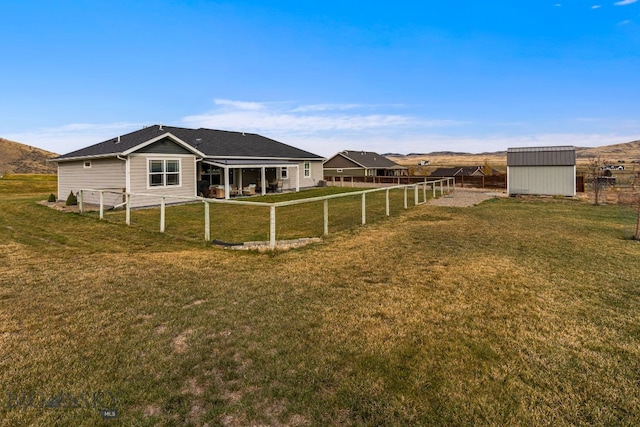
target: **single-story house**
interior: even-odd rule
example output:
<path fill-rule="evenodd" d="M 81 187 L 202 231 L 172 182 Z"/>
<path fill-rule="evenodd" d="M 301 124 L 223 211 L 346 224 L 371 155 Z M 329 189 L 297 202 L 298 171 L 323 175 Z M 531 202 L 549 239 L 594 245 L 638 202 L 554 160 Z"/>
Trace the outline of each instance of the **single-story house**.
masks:
<path fill-rule="evenodd" d="M 194 129 L 154 125 L 65 154 L 53 159 L 58 165 L 58 199 L 65 199 L 71 191 L 75 193 L 82 189 L 113 190 L 112 194 L 105 194 L 104 202 L 108 207 L 122 204 L 123 192 L 150 195 L 132 197 L 132 206 L 158 205 L 161 197 L 166 197 L 167 204 L 181 200 L 170 196 L 193 197 L 200 195 L 229 198 L 233 195 L 242 195 L 243 189 L 250 188 L 252 193 L 265 194 L 268 189 L 291 190 L 316 186 L 323 178 L 322 157 L 257 134 L 207 129 L 203 128 Z M 99 202 L 99 194 L 87 193 L 84 200 L 93 204 Z"/>
<path fill-rule="evenodd" d="M 364 151 L 352 150 L 346 150 L 336 154 L 324 162 L 323 166 L 324 172 L 324 176 L 328 177 L 339 176 L 354 176 L 358 177 L 371 176 L 408 176 L 408 168 L 400 165 L 377 153 Z"/>
<path fill-rule="evenodd" d="M 545 147 L 527 147 L 507 148 L 507 187 L 509 195 L 553 195 L 576 196 L 576 157 L 575 146 L 547 146 Z"/>
<path fill-rule="evenodd" d="M 484 169 L 484 166 L 464 166 L 462 167 L 438 168 L 429 175 L 433 177 L 438 177 L 475 176 L 486 176 Z M 491 168 L 491 173 L 494 175 L 499 175 L 500 171 Z"/>

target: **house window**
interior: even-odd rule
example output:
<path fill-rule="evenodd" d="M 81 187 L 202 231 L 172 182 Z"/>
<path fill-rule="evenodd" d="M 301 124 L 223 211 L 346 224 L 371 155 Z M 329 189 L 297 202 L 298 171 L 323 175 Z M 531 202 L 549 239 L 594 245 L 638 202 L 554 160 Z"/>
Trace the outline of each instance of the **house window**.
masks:
<path fill-rule="evenodd" d="M 305 178 L 309 178 L 311 175 L 311 167 L 310 162 L 304 162 L 304 176 Z"/>
<path fill-rule="evenodd" d="M 281 170 L 281 178 L 283 179 L 287 179 L 288 177 L 288 171 L 287 167 L 282 167 Z"/>
<path fill-rule="evenodd" d="M 84 161 L 83 167 L 86 169 L 87 168 L 91 168 L 91 161 Z"/>
<path fill-rule="evenodd" d="M 180 186 L 180 160 L 149 160 L 149 187 L 172 186 Z"/>

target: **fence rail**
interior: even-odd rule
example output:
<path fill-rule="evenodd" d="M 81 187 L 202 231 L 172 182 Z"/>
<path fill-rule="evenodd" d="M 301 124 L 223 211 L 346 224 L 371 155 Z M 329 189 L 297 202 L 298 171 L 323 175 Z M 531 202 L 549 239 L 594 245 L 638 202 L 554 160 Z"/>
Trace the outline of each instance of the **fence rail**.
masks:
<path fill-rule="evenodd" d="M 159 202 L 160 215 L 159 222 L 159 232 L 166 232 L 166 221 L 167 199 L 184 203 L 204 203 L 203 221 L 205 241 L 211 241 L 211 205 L 228 205 L 257 207 L 269 209 L 269 219 L 268 246 L 272 251 L 277 245 L 276 234 L 277 226 L 281 223 L 277 221 L 277 210 L 305 204 L 321 203 L 323 222 L 322 235 L 328 235 L 330 226 L 329 207 L 330 201 L 348 197 L 360 197 L 360 223 L 364 225 L 367 221 L 368 198 L 384 191 L 384 216 L 390 216 L 391 208 L 390 191 L 402 191 L 402 209 L 408 209 L 410 198 L 409 192 L 412 192 L 413 206 L 426 203 L 428 196 L 435 198 L 438 191 L 441 195 L 452 190 L 454 186 L 451 177 L 439 180 L 418 182 L 413 184 L 395 185 L 358 191 L 270 203 L 266 202 L 243 200 L 210 199 L 201 197 L 169 196 L 160 196 L 156 194 L 132 193 L 124 193 L 125 224 L 131 225 L 132 197 L 147 197 Z M 114 190 L 94 189 L 83 189 L 78 192 L 78 209 L 81 214 L 85 214 L 85 194 L 90 193 L 99 193 L 98 211 L 100 220 L 105 218 L 104 194 L 116 192 Z M 153 207 L 157 207 L 159 203 L 154 203 Z M 348 211 L 352 213 L 353 208 Z M 286 219 L 281 222 L 286 223 Z"/>

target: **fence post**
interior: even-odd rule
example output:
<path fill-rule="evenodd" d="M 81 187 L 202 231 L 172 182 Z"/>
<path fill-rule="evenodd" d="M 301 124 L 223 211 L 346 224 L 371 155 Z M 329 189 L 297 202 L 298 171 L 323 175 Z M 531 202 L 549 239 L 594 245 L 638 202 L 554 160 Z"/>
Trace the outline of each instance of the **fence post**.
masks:
<path fill-rule="evenodd" d="M 205 228 L 205 239 L 207 242 L 211 240 L 210 229 L 210 208 L 209 203 L 205 201 L 204 204 Z M 163 200 L 163 206 L 164 204 L 164 198 Z"/>
<path fill-rule="evenodd" d="M 426 183 L 426 179 L 425 177 L 425 182 L 422 183 L 423 195 L 423 201 L 425 204 L 427 200 Z"/>
<path fill-rule="evenodd" d="M 404 189 L 404 209 L 407 209 L 408 207 L 408 203 L 407 186 L 405 186 Z"/>
<path fill-rule="evenodd" d="M 102 190 L 99 192 L 100 198 L 99 217 L 100 219 L 104 219 L 104 193 Z"/>
<path fill-rule="evenodd" d="M 418 205 L 419 201 L 418 184 L 414 184 L 414 205 Z"/>
<path fill-rule="evenodd" d="M 274 250 L 276 246 L 276 208 L 274 205 L 270 206 L 270 237 L 269 246 L 270 250 Z"/>
<path fill-rule="evenodd" d="M 362 223 L 363 225 L 366 224 L 366 193 L 362 193 L 361 209 L 362 211 Z"/>
<path fill-rule="evenodd" d="M 324 236 L 328 235 L 329 231 L 328 225 L 329 227 L 328 204 L 328 199 L 325 199 L 323 203 L 324 207 Z"/>
<path fill-rule="evenodd" d="M 163 233 L 165 232 L 165 198 L 161 196 L 160 215 L 160 232 Z"/>
<path fill-rule="evenodd" d="M 440 194 L 442 197 L 443 193 L 443 180 L 440 180 Z"/>
<path fill-rule="evenodd" d="M 126 210 L 126 214 L 125 216 L 127 225 L 130 225 L 131 222 L 130 219 L 131 214 L 130 216 L 131 205 L 130 207 L 131 201 L 131 197 L 130 193 L 126 193 L 125 197 L 126 201 L 125 200 Z"/>
<path fill-rule="evenodd" d="M 78 205 L 78 211 L 81 215 L 83 212 L 83 191 L 82 189 L 78 191 L 78 195 L 77 199 Z"/>
<path fill-rule="evenodd" d="M 389 192 L 390 191 L 387 187 L 386 192 L 386 216 L 390 216 L 390 209 Z"/>

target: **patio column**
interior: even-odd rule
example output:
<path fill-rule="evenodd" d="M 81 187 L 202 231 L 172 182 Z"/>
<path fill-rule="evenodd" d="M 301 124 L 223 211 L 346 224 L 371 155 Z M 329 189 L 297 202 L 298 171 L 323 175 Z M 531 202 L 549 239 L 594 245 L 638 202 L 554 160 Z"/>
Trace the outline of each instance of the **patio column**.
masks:
<path fill-rule="evenodd" d="M 264 196 L 266 193 L 266 167 L 262 166 L 264 167 L 261 167 L 261 194 Z"/>
<path fill-rule="evenodd" d="M 297 170 L 296 177 L 297 177 L 296 182 L 296 192 L 299 192 L 300 190 L 300 179 L 301 181 L 300 174 L 300 169 L 299 164 L 296 164 L 295 166 Z"/>
<path fill-rule="evenodd" d="M 223 166 L 224 174 L 225 178 L 224 185 L 225 195 L 225 199 L 229 199 L 230 197 L 230 187 L 229 183 L 230 179 L 229 174 L 230 170 L 227 166 Z"/>

